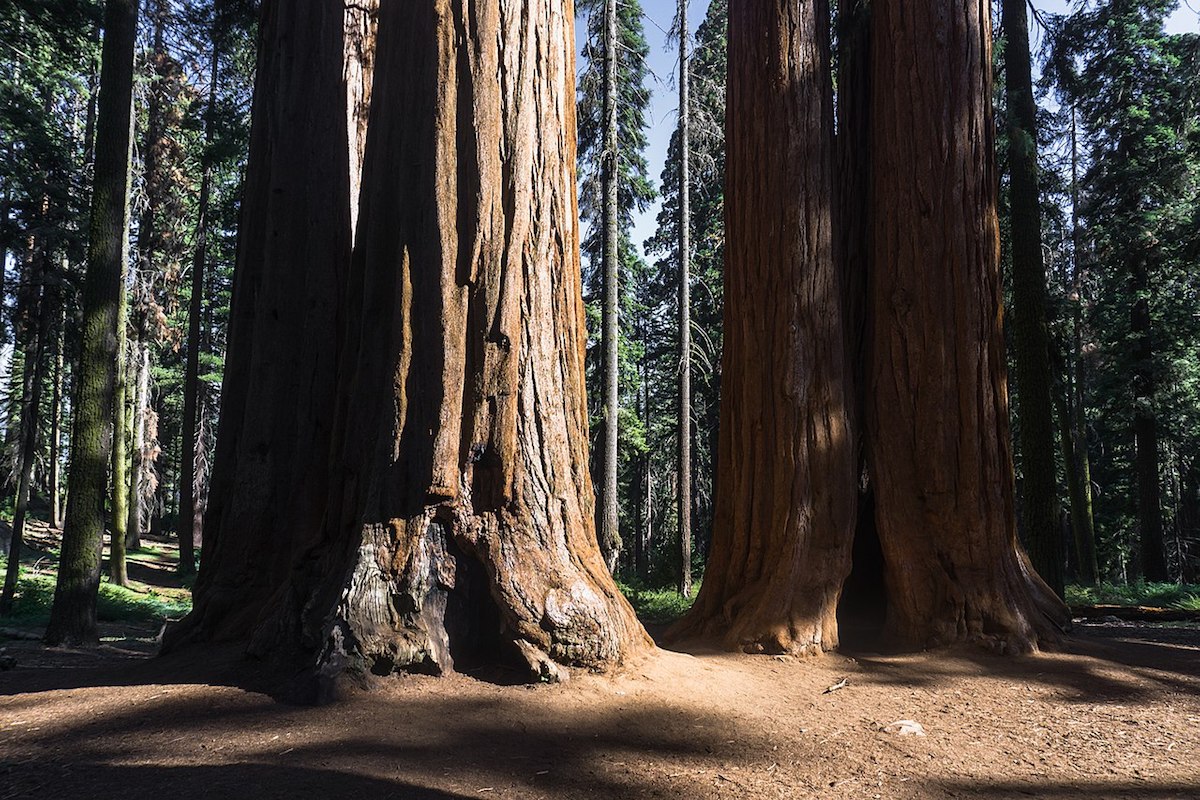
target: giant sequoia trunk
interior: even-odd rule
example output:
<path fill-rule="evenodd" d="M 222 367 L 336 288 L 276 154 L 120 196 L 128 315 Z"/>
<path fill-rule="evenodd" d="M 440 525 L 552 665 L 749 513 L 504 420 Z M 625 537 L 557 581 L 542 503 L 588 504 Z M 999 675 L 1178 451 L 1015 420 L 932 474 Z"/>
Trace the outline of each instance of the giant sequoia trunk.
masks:
<path fill-rule="evenodd" d="M 320 524 L 334 403 L 337 306 L 347 280 L 351 244 L 350 153 L 344 66 L 346 16 L 358 13 L 333 0 L 302 4 L 291 0 L 267 0 L 262 9 L 249 159 L 244 190 L 220 421 L 204 530 L 204 554 L 196 584 L 194 610 L 171 639 L 243 640 L 250 635 L 269 597 L 287 576 L 298 542 L 310 537 Z"/>
<path fill-rule="evenodd" d="M 876 126 L 871 167 L 873 194 L 866 410 L 871 471 L 876 492 L 877 526 L 887 566 L 889 632 L 898 642 L 918 647 L 972 640 L 1007 651 L 1027 651 L 1056 636 L 1056 623 L 1066 623 L 1066 609 L 1034 572 L 1016 540 L 1013 483 L 1002 328 L 990 70 L 992 56 L 988 0 L 911 2 L 904 0 L 878 0 L 873 2 L 871 116 Z"/>
<path fill-rule="evenodd" d="M 649 645 L 644 633 L 608 574 L 595 540 L 593 493 L 587 468 L 583 317 L 576 222 L 572 7 L 554 1 L 389 4 L 381 12 L 356 253 L 348 273 L 337 271 L 349 250 L 349 169 L 340 3 L 323 2 L 307 15 L 283 0 L 267 4 L 263 22 L 264 60 L 281 59 L 260 71 L 244 230 L 234 302 L 238 325 L 289 326 L 290 340 L 269 328 L 250 337 L 235 327 L 228 384 L 242 421 L 223 422 L 218 455 L 206 533 L 215 534 L 215 554 L 203 563 L 195 612 L 173 638 L 250 637 L 252 652 L 298 669 L 297 690 L 320 699 L 330 678 L 352 663 L 381 674 L 396 669 L 441 670 L 513 658 L 543 677 L 555 677 L 558 663 L 604 668 Z M 254 349 L 288 365 L 262 393 L 241 390 Z M 292 184 L 291 148 L 328 154 L 329 171 Z M 286 238 L 264 235 L 278 226 L 302 239 L 292 264 L 280 259 Z M 254 314 L 243 303 L 297 296 Z M 268 203 L 275 181 L 288 193 L 282 203 Z M 286 441 L 269 431 L 288 415 Z M 271 126 L 299 115 L 310 125 Z M 265 433 L 246 423 L 253 417 L 269 427 Z"/>
<path fill-rule="evenodd" d="M 834 253 L 833 107 L 829 60 L 829 7 L 825 1 L 799 4 L 770 0 L 747 0 L 730 4 L 727 124 L 725 327 L 716 508 L 710 559 L 696 604 L 674 634 L 719 639 L 725 646 L 753 652 L 822 652 L 838 645 L 836 611 L 843 580 L 847 576 L 856 509 L 856 463 L 847 405 L 850 396 L 842 315 L 842 275 Z"/>

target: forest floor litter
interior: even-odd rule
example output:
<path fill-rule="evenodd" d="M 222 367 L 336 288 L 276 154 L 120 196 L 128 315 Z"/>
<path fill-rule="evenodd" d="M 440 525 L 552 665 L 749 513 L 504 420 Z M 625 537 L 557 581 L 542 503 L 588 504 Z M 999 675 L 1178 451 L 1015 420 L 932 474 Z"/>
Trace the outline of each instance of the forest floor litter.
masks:
<path fill-rule="evenodd" d="M 285 705 L 250 689 L 222 665 L 153 658 L 156 630 L 107 622 L 100 650 L 47 649 L 27 640 L 4 643 L 18 668 L 0 674 L 0 798 L 34 797 L 145 798 L 318 798 L 666 798 L 1200 798 L 1200 626 L 1119 621 L 1082 622 L 1063 652 L 1005 659 L 972 649 L 907 655 L 836 655 L 806 659 L 663 650 L 612 677 L 578 674 L 562 685 L 506 686 L 465 675 L 379 678 L 369 690 L 352 689 L 336 704 L 316 708 Z"/>

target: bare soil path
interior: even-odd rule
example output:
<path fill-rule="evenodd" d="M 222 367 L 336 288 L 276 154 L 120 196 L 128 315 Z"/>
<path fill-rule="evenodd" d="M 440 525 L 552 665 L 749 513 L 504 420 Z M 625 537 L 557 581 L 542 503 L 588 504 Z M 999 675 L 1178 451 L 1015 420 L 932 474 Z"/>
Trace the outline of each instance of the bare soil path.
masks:
<path fill-rule="evenodd" d="M 662 652 L 614 678 L 579 675 L 565 685 L 514 688 L 466 676 L 389 678 L 322 708 L 291 707 L 243 687 L 250 684 L 213 666 L 145 657 L 152 631 L 134 632 L 100 652 L 47 651 L 35 643 L 7 643 L 20 666 L 0 675 L 0 798 L 429 798 L 904 798 L 1200 798 L 1200 628 L 1111 622 L 1082 625 L 1066 652 L 1012 660 L 970 652 L 801 659 Z M 897 735 L 880 729 L 901 719 L 918 721 L 927 735 Z"/>

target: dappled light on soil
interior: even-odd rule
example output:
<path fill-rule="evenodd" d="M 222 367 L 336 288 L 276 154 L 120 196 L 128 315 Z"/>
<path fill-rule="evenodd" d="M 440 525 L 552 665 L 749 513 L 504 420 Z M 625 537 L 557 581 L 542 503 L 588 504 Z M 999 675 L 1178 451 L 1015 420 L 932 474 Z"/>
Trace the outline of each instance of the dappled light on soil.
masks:
<path fill-rule="evenodd" d="M 233 796 L 296 797 L 327 795 L 411 798 L 792 798 L 1095 797 L 1191 798 L 1200 775 L 1200 631 L 1178 628 L 1086 626 L 1065 653 L 1007 660 L 969 650 L 928 655 L 799 658 L 660 652 L 611 679 L 581 674 L 562 686 L 503 687 L 459 675 L 439 679 L 415 676 L 373 680 L 370 692 L 351 687 L 341 703 L 321 708 L 288 707 L 247 688 L 254 683 L 226 670 L 214 686 L 202 682 L 204 664 L 188 670 L 169 658 L 98 666 L 61 656 L 60 666 L 10 672 L 0 678 L 0 768 L 6 775 L 4 796 L 140 797 L 166 789 L 176 798 Z M 891 735 L 880 729 L 909 718 L 925 728 L 925 737 Z"/>

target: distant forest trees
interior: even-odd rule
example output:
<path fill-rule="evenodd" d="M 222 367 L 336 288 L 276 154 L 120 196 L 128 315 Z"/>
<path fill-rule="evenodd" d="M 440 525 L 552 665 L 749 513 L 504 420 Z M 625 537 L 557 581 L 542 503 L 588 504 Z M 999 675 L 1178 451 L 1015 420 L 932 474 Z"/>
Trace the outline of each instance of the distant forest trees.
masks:
<path fill-rule="evenodd" d="M 195 572 L 195 612 L 167 638 L 171 647 L 233 639 L 301 670 L 296 692 L 318 698 L 346 664 L 439 671 L 504 655 L 533 676 L 552 680 L 562 664 L 605 668 L 649 645 L 619 587 L 700 587 L 694 608 L 674 632 L 756 652 L 828 651 L 851 629 L 918 646 L 968 640 L 1023 651 L 1059 635 L 1067 583 L 1198 581 L 1200 554 L 1200 35 L 1166 32 L 1174 0 L 1095 0 L 1062 17 L 1028 11 L 1025 2 L 836 3 L 657 3 L 671 13 L 677 124 L 657 183 L 647 156 L 653 94 L 646 0 L 560 2 L 335 3 L 330 0 L 26 0 L 0 9 L 0 246 L 4 263 L 0 403 L 5 509 L 13 518 L 0 611 L 12 608 L 24 528 L 33 517 L 64 527 L 51 642 L 94 642 L 98 582 L 127 580 L 123 554 L 149 535 L 177 538 L 183 575 Z M 635 242 L 635 219 L 659 205 L 656 233 Z"/>

